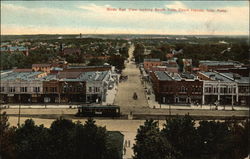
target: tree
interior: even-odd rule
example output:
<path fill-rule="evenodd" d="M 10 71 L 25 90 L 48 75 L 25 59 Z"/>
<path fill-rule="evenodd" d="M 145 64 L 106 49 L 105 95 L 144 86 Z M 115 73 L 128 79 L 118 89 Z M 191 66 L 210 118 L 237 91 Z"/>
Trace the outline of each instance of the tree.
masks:
<path fill-rule="evenodd" d="M 202 154 L 205 154 L 205 156 L 210 157 L 215 157 L 220 159 L 227 158 L 234 158 L 233 155 L 234 147 L 233 143 L 237 140 L 238 142 L 242 141 L 238 139 L 235 140 L 235 136 L 231 136 L 234 135 L 230 132 L 229 125 L 229 124 L 224 122 L 206 121 L 201 121 L 197 130 L 200 137 L 201 141 Z"/>
<path fill-rule="evenodd" d="M 134 159 L 153 159 L 151 158 L 158 159 L 173 159 L 176 157 L 178 153 L 176 153 L 166 138 L 162 137 L 162 136 L 158 127 L 158 122 L 154 122 L 153 120 L 146 120 L 143 126 L 140 126 L 140 127 L 137 132 L 135 145 L 133 146 L 134 154 Z"/>
<path fill-rule="evenodd" d="M 124 65 L 125 58 L 121 56 L 117 55 L 114 55 L 110 57 L 108 61 L 109 64 L 116 67 L 117 69 L 121 70 L 125 68 L 125 63 Z"/>
<path fill-rule="evenodd" d="M 104 60 L 96 58 L 93 58 L 89 61 L 88 66 L 99 66 L 104 64 L 106 62 Z"/>
<path fill-rule="evenodd" d="M 164 136 L 173 146 L 176 150 L 181 152 L 182 155 L 181 158 L 194 158 L 198 156 L 200 152 L 199 143 L 200 140 L 195 127 L 194 126 L 194 120 L 188 115 L 183 116 L 185 117 L 179 117 L 168 119 L 167 120 L 165 125 L 164 123 L 164 127 L 162 131 L 162 132 Z"/>
<path fill-rule="evenodd" d="M 145 48 L 143 44 L 137 43 L 135 46 L 134 53 L 133 51 L 133 55 L 135 59 L 136 64 L 137 63 L 139 63 L 143 62 L 144 58 L 144 56 Z"/>
<path fill-rule="evenodd" d="M 71 159 L 74 154 L 75 149 L 74 151 L 75 146 L 74 141 L 75 141 L 74 136 L 75 124 L 70 120 L 60 118 L 56 120 L 51 124 L 51 126 L 49 132 L 50 137 L 49 142 L 49 156 L 52 158 L 69 159 L 70 157 Z"/>
<path fill-rule="evenodd" d="M 21 159 L 34 159 L 34 157 L 37 159 L 42 159 L 47 157 L 48 151 L 47 140 L 48 142 L 48 134 L 47 129 L 42 126 L 44 125 L 37 126 L 33 120 L 31 119 L 27 119 L 23 125 L 22 123 L 22 126 L 16 130 L 15 135 L 16 151 L 16 155 Z"/>
<path fill-rule="evenodd" d="M 12 66 L 10 62 L 8 56 L 9 58 L 9 53 L 5 52 L 1 52 L 0 55 L 2 56 L 0 57 L 1 59 L 0 58 L 1 62 L 0 64 L 2 66 L 0 68 L 3 69 L 10 69 Z"/>
<path fill-rule="evenodd" d="M 220 154 L 220 158 L 225 158 L 239 159 L 243 159 L 247 157 L 249 152 L 249 121 L 246 121 L 240 122 L 236 120 L 232 120 L 225 123 L 228 125 L 228 130 L 231 132 L 225 137 L 225 141 L 223 145 L 224 149 L 225 150 L 221 153 Z"/>
<path fill-rule="evenodd" d="M 107 156 L 105 157 L 106 148 L 106 144 L 107 140 L 106 139 L 107 135 L 106 128 L 104 127 L 97 127 L 94 120 L 90 118 L 85 123 L 83 127 L 82 142 L 84 148 L 83 153 L 85 158 L 92 159 L 101 159 L 108 158 Z M 98 154 L 97 152 L 98 149 Z"/>
<path fill-rule="evenodd" d="M 8 118 L 5 111 L 2 115 L 0 112 L 0 158 L 4 158 L 13 159 L 16 157 L 15 154 L 15 139 L 14 141 L 15 128 L 13 127 L 9 128 Z"/>

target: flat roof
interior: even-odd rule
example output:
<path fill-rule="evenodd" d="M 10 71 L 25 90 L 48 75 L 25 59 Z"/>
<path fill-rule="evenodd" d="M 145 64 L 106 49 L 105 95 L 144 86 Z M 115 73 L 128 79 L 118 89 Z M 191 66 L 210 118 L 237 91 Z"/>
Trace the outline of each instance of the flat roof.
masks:
<path fill-rule="evenodd" d="M 163 71 L 156 71 L 154 72 L 156 76 L 158 79 L 158 80 L 167 81 L 173 81 L 174 80 L 167 72 Z"/>
<path fill-rule="evenodd" d="M 215 61 L 203 60 L 205 61 L 201 61 L 198 63 L 205 65 L 211 66 L 224 65 L 237 65 L 241 63 L 234 61 Z"/>
<path fill-rule="evenodd" d="M 43 72 L 11 72 L 11 73 L 4 75 L 6 76 L 1 76 L 1 81 L 17 80 L 18 79 L 25 80 L 29 81 L 27 80 L 38 80 L 41 78 L 36 78 L 36 76 L 42 73 L 45 73 Z"/>
<path fill-rule="evenodd" d="M 152 58 L 148 59 L 144 59 L 144 62 L 160 62 L 160 59 L 156 58 Z"/>
<path fill-rule="evenodd" d="M 243 77 L 238 74 L 232 73 L 220 73 L 234 80 L 235 82 L 245 84 L 250 84 L 250 77 Z"/>
<path fill-rule="evenodd" d="M 80 76 L 79 78 L 83 80 L 84 81 L 102 81 L 107 75 L 109 71 L 100 71 L 102 72 L 97 71 L 95 72 L 83 72 Z"/>
<path fill-rule="evenodd" d="M 201 72 L 213 80 L 227 82 L 232 82 L 234 81 L 224 76 L 219 73 L 215 72 Z"/>

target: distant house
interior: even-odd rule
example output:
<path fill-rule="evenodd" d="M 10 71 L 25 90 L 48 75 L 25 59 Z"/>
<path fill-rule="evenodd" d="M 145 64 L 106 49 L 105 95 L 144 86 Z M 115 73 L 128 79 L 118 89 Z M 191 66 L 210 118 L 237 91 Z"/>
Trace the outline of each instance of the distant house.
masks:
<path fill-rule="evenodd" d="M 237 68 L 242 66 L 243 65 L 238 62 L 232 61 L 211 61 L 207 60 L 205 61 L 200 61 L 199 63 L 199 67 L 201 71 L 209 71 L 225 68 Z"/>
<path fill-rule="evenodd" d="M 50 64 L 32 64 L 32 70 L 35 71 L 41 71 L 45 72 L 50 73 L 50 71 L 52 67 L 52 65 Z"/>
<path fill-rule="evenodd" d="M 28 48 L 27 48 L 23 46 L 17 46 L 3 45 L 3 47 L 2 45 L 0 49 L 2 53 L 3 52 L 7 52 L 11 53 L 16 52 L 20 52 L 24 54 L 26 56 L 30 55 L 29 54 Z"/>
<path fill-rule="evenodd" d="M 77 48 L 66 48 L 64 49 L 63 49 L 62 53 L 64 56 L 68 55 L 77 54 L 75 55 L 80 55 L 81 54 L 81 50 Z"/>
<path fill-rule="evenodd" d="M 151 67 L 156 66 L 161 66 L 162 65 L 162 61 L 159 59 L 155 59 L 151 58 L 153 59 L 144 59 L 144 61 L 143 65 L 145 70 L 149 70 Z"/>
<path fill-rule="evenodd" d="M 179 68 L 177 63 L 176 60 L 172 59 L 173 60 L 163 61 L 162 65 L 167 67 L 167 71 L 171 73 L 178 73 L 179 72 Z"/>

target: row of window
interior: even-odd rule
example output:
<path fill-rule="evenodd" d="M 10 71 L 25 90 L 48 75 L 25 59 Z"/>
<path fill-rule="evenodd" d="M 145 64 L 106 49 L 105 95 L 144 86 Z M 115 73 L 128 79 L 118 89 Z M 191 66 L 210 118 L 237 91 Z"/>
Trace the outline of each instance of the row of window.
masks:
<path fill-rule="evenodd" d="M 250 93 L 250 87 L 248 86 L 243 86 L 239 87 L 239 93 Z"/>
<path fill-rule="evenodd" d="M 9 87 L 7 88 L 8 92 L 16 92 L 16 87 Z M 20 87 L 20 92 L 28 92 L 28 88 L 26 87 Z M 40 92 L 40 87 L 33 87 L 33 92 Z M 5 87 L 1 87 L 0 90 L 2 92 L 6 91 L 5 90 Z"/>
<path fill-rule="evenodd" d="M 83 87 L 66 87 L 65 89 L 64 87 L 64 92 L 81 92 L 83 91 Z M 45 92 L 57 92 L 57 87 L 45 87 Z M 14 87 L 9 87 L 7 88 L 8 92 L 12 92 L 12 93 L 16 92 L 16 89 L 18 88 Z M 33 92 L 37 93 L 41 91 L 40 88 L 41 87 L 33 87 Z M 28 88 L 26 87 L 20 87 L 20 92 L 28 92 Z M 97 92 L 101 91 L 100 90 L 100 88 L 99 87 L 95 87 L 94 91 Z M 0 92 L 5 92 L 5 87 L 1 87 L 0 90 Z"/>
<path fill-rule="evenodd" d="M 152 64 L 154 63 L 148 64 L 147 63 L 144 65 L 149 66 L 160 66 L 162 64 Z"/>
<path fill-rule="evenodd" d="M 83 92 L 83 87 L 64 87 L 63 92 Z"/>
<path fill-rule="evenodd" d="M 95 92 L 100 92 L 100 88 L 98 87 L 89 87 L 88 90 L 88 92 L 92 93 L 91 92 L 97 93 Z"/>
<path fill-rule="evenodd" d="M 178 91 L 183 93 L 188 92 L 189 88 L 192 92 L 201 92 L 202 91 L 202 87 L 194 87 L 190 88 L 186 87 L 183 86 L 178 88 L 174 87 L 169 87 L 165 86 L 164 88 L 163 86 L 163 91 L 170 92 L 171 92 L 177 89 Z"/>
<path fill-rule="evenodd" d="M 236 88 L 226 87 L 221 87 L 220 89 L 220 93 L 236 93 Z M 212 88 L 214 87 L 205 87 L 205 93 L 219 93 L 219 88 L 218 87 Z"/>

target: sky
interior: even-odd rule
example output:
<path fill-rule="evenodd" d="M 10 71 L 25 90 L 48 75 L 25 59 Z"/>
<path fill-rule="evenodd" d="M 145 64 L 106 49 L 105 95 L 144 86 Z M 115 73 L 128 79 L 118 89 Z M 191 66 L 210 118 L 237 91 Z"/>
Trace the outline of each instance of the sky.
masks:
<path fill-rule="evenodd" d="M 58 34 L 141 34 L 156 34 L 179 35 L 249 35 L 249 1 L 155 1 L 157 2 L 149 1 L 1 1 L 1 34 Z"/>

